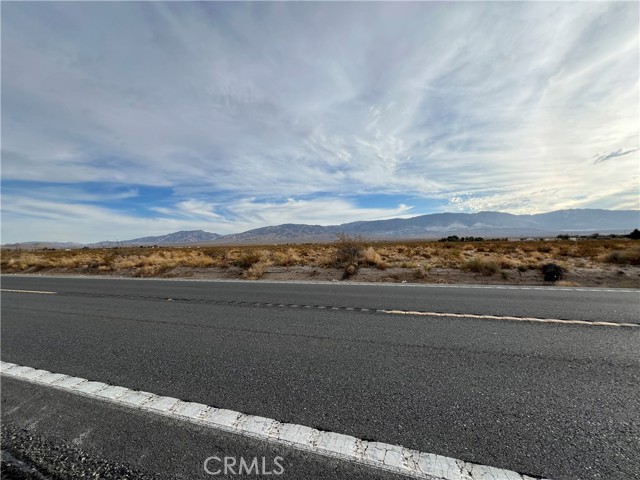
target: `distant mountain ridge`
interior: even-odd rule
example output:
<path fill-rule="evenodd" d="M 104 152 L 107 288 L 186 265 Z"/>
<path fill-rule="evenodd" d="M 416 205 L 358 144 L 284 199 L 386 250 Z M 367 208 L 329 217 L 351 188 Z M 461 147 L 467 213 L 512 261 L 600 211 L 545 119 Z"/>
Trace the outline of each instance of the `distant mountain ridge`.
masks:
<path fill-rule="evenodd" d="M 340 233 L 359 235 L 367 239 L 432 239 L 450 235 L 499 237 L 544 236 L 563 234 L 606 233 L 627 233 L 640 225 L 640 210 L 621 210 L 617 211 L 605 210 L 584 210 L 564 210 L 532 215 L 520 215 L 497 212 L 427 214 L 405 219 L 400 218 L 372 221 L 361 221 L 329 226 L 298 224 L 287 224 L 259 228 L 240 233 L 220 237 L 216 243 L 267 243 L 287 241 L 325 241 L 334 239 Z"/>
<path fill-rule="evenodd" d="M 41 249 L 45 248 L 54 249 L 71 249 L 80 248 L 84 246 L 84 245 L 80 243 L 70 242 L 58 242 L 36 241 L 29 242 L 24 242 L 8 244 L 2 244 L 2 248 L 18 248 L 30 250 Z"/>
<path fill-rule="evenodd" d="M 520 215 L 490 211 L 474 213 L 443 213 L 422 215 L 410 218 L 397 218 L 384 220 L 360 221 L 328 226 L 300 224 L 285 224 L 254 229 L 236 234 L 222 235 L 201 230 L 175 232 L 167 235 L 143 237 L 125 241 L 105 241 L 87 245 L 91 247 L 195 245 L 216 244 L 261 244 L 333 241 L 339 233 L 358 235 L 370 240 L 435 239 L 451 235 L 491 237 L 548 237 L 560 234 L 627 233 L 640 226 L 640 210 L 573 209 L 530 215 Z M 65 244 L 58 242 L 27 242 L 20 244 L 4 245 L 9 248 L 30 248 L 47 246 L 51 248 L 77 248 L 80 244 Z"/>
<path fill-rule="evenodd" d="M 161 246 L 210 243 L 221 237 L 220 234 L 208 232 L 201 230 L 196 230 L 192 231 L 180 231 L 160 236 L 151 236 L 115 242 L 111 241 L 105 241 L 87 245 L 91 247 L 120 246 L 147 246 L 156 245 Z"/>

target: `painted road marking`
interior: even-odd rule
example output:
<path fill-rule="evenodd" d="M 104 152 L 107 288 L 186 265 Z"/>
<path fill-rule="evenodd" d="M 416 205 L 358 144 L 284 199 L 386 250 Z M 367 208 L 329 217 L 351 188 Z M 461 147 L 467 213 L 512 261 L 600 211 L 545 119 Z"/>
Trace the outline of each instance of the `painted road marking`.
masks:
<path fill-rule="evenodd" d="M 300 285 L 331 285 L 336 287 L 345 286 L 389 287 L 408 288 L 443 288 L 466 289 L 494 289 L 519 290 L 563 291 L 572 292 L 595 292 L 626 293 L 639 294 L 640 289 L 628 288 L 584 287 L 568 287 L 540 285 L 533 286 L 519 285 L 467 284 L 446 284 L 379 282 L 315 280 L 256 280 L 234 279 L 180 278 L 150 278 L 128 277 L 111 277 L 96 275 L 69 275 L 27 274 L 3 274 L 4 277 L 35 278 L 77 279 L 103 281 L 136 281 L 147 282 L 151 281 L 162 282 L 223 283 L 242 283 Z"/>
<path fill-rule="evenodd" d="M 548 323 L 571 324 L 593 326 L 620 327 L 626 327 L 635 328 L 640 327 L 640 324 L 616 322 L 596 321 L 573 320 L 567 319 L 558 319 L 527 317 L 505 316 L 472 314 L 464 314 L 433 312 L 395 310 L 378 310 L 376 312 L 394 315 L 427 316 L 432 317 L 464 318 L 481 319 L 497 320 L 520 321 L 542 323 Z"/>
<path fill-rule="evenodd" d="M 17 293 L 38 294 L 57 294 L 57 292 L 49 291 L 42 291 L 28 290 L 8 289 L 0 289 L 0 291 L 5 292 Z"/>
<path fill-rule="evenodd" d="M 80 296 L 124 298 L 157 300 L 181 302 L 193 302 L 217 305 L 249 306 L 260 308 L 302 308 L 337 311 L 347 311 L 368 312 L 382 314 L 458 318 L 521 321 L 543 323 L 570 324 L 593 326 L 620 327 L 640 327 L 640 324 L 624 322 L 598 321 L 590 321 L 570 319 L 562 319 L 498 315 L 463 313 L 432 312 L 392 309 L 378 309 L 329 305 L 280 304 L 244 301 L 212 300 L 193 299 L 185 298 L 168 299 L 164 297 L 119 295 L 99 293 L 85 293 Z M 57 292 L 14 290 L 3 290 L 2 291 L 33 293 L 48 293 L 53 294 Z"/>
<path fill-rule="evenodd" d="M 363 440 L 347 435 L 319 430 L 301 425 L 282 423 L 275 420 L 167 397 L 97 382 L 4 362 L 0 362 L 1 375 L 44 386 L 48 386 L 86 397 L 145 411 L 204 426 L 212 429 L 221 430 L 333 458 L 344 460 L 419 479 L 462 480 L 502 479 L 515 480 L 536 480 L 532 477 L 494 467 L 477 464 L 439 455 L 412 450 L 401 446 Z"/>

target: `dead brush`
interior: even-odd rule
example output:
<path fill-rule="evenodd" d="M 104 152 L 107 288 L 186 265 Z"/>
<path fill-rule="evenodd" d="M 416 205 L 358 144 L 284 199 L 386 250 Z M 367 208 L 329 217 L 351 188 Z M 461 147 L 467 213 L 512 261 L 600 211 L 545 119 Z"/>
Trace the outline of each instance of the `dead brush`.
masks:
<path fill-rule="evenodd" d="M 160 275 L 164 273 L 171 268 L 169 264 L 157 264 L 153 265 L 145 265 L 135 269 L 133 273 L 133 277 L 154 277 Z"/>
<path fill-rule="evenodd" d="M 250 250 L 244 252 L 240 254 L 240 256 L 232 260 L 232 265 L 244 269 L 248 269 L 262 260 L 263 260 L 263 253 L 251 250 Z"/>
<path fill-rule="evenodd" d="M 564 268 L 599 269 L 611 269 L 620 266 L 637 267 L 640 263 L 640 248 L 637 241 L 624 238 L 612 238 L 541 241 L 515 241 L 441 242 L 433 241 L 381 242 L 365 245 L 362 238 L 342 235 L 335 242 L 308 244 L 264 247 L 243 247 L 239 246 L 134 248 L 127 247 L 71 250 L 1 250 L 0 267 L 3 273 L 31 272 L 52 269 L 60 269 L 107 273 L 134 274 L 150 276 L 159 275 L 173 267 L 196 268 L 216 267 L 223 269 L 234 265 L 246 271 L 260 262 L 264 263 L 246 276 L 260 276 L 259 270 L 267 264 L 289 267 L 300 265 L 315 268 L 337 268 L 347 270 L 346 277 L 356 273 L 359 266 L 366 265 L 382 269 L 393 267 L 411 269 L 428 261 L 433 268 L 460 269 L 490 275 L 493 268 L 483 264 L 494 264 L 501 270 L 519 271 L 538 270 L 546 263 L 556 263 Z"/>
<path fill-rule="evenodd" d="M 387 268 L 386 264 L 379 253 L 375 251 L 375 249 L 370 246 L 363 252 L 362 259 L 365 265 L 374 266 L 379 269 L 383 270 Z"/>
<path fill-rule="evenodd" d="M 92 256 L 84 254 L 75 254 L 77 255 L 56 258 L 56 259 L 51 258 L 48 263 L 58 268 L 76 268 L 93 263 L 94 259 Z"/>
<path fill-rule="evenodd" d="M 53 266 L 52 262 L 45 257 L 40 255 L 30 254 L 22 254 L 18 258 L 10 259 L 13 261 L 10 262 L 11 268 L 26 270 L 30 268 L 39 268 L 37 269 L 45 268 Z"/>
<path fill-rule="evenodd" d="M 285 252 L 279 251 L 274 252 L 271 256 L 272 261 L 274 265 L 288 267 L 297 265 L 302 263 L 302 260 L 298 254 L 294 249 L 290 248 Z"/>
<path fill-rule="evenodd" d="M 615 250 L 609 253 L 602 258 L 602 261 L 606 263 L 610 263 L 622 265 L 640 265 L 640 247 L 636 247 L 623 250 Z"/>
<path fill-rule="evenodd" d="M 114 259 L 113 264 L 114 268 L 119 270 L 122 269 L 129 269 L 139 267 L 144 265 L 138 255 L 130 255 L 128 256 L 121 256 Z"/>
<path fill-rule="evenodd" d="M 407 269 L 415 269 L 419 267 L 419 264 L 413 261 L 409 260 L 401 263 L 400 264 L 400 268 Z"/>
<path fill-rule="evenodd" d="M 408 260 L 405 254 L 398 249 L 394 247 L 390 248 L 379 249 L 381 256 L 386 264 L 394 264 L 402 262 Z"/>
<path fill-rule="evenodd" d="M 263 277 L 268 267 L 271 266 L 271 262 L 265 260 L 261 260 L 253 264 L 242 273 L 242 278 L 248 279 L 255 280 L 259 279 Z"/>
<path fill-rule="evenodd" d="M 427 278 L 428 278 L 428 268 L 426 268 L 422 266 L 417 266 L 413 271 L 413 273 L 414 279 L 419 280 L 423 280 Z"/>
<path fill-rule="evenodd" d="M 214 261 L 213 266 L 223 269 L 227 269 L 231 267 L 231 256 L 228 250 L 224 250 L 218 255 L 209 253 L 209 257 Z"/>
<path fill-rule="evenodd" d="M 285 252 L 277 251 L 272 254 L 271 259 L 272 260 L 274 265 L 279 266 L 288 266 L 287 264 L 287 260 Z"/>
<path fill-rule="evenodd" d="M 288 248 L 286 254 L 286 261 L 289 266 L 292 266 L 297 265 L 303 263 L 302 260 L 297 251 L 292 248 Z"/>
<path fill-rule="evenodd" d="M 497 264 L 498 264 L 501 269 L 511 269 L 515 268 L 517 264 L 515 261 L 508 257 L 504 255 L 500 255 L 495 257 L 491 258 L 491 261 L 493 261 Z"/>
<path fill-rule="evenodd" d="M 314 267 L 327 268 L 336 268 L 336 251 L 335 247 L 328 247 L 328 248 L 317 253 L 310 258 L 310 265 Z"/>
<path fill-rule="evenodd" d="M 461 265 L 461 269 L 473 272 L 480 273 L 486 276 L 490 276 L 498 272 L 500 268 L 498 264 L 493 261 L 484 259 L 477 257 L 475 257 L 469 260 L 468 260 Z"/>
<path fill-rule="evenodd" d="M 362 254 L 363 248 L 362 244 L 364 240 L 360 237 L 352 237 L 343 233 L 338 235 L 338 239 L 334 242 L 335 252 L 335 261 L 334 265 L 338 268 L 344 268 L 342 280 L 349 278 L 357 273 L 359 266 L 359 259 Z"/>
<path fill-rule="evenodd" d="M 333 243 L 336 249 L 335 254 L 335 260 L 336 266 L 340 267 L 352 264 L 357 264 L 358 259 L 361 255 L 363 249 L 362 244 L 364 240 L 360 237 L 352 237 L 344 233 L 338 235 L 338 239 Z"/>
<path fill-rule="evenodd" d="M 137 266 L 150 267 L 163 264 L 168 261 L 168 255 L 164 252 L 159 253 L 153 253 L 149 255 L 138 256 Z"/>
<path fill-rule="evenodd" d="M 214 259 L 207 255 L 202 252 L 190 252 L 188 255 L 179 257 L 176 259 L 179 265 L 181 266 L 193 268 L 204 268 L 213 266 L 216 263 Z"/>

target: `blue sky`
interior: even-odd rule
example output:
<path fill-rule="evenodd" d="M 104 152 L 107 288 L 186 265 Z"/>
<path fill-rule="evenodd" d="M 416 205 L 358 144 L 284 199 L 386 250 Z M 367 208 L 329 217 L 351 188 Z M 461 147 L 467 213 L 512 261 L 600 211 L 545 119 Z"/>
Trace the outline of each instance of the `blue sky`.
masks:
<path fill-rule="evenodd" d="M 493 210 L 515 213 L 536 213 L 568 208 L 639 208 L 639 11 L 638 2 L 300 3 L 2 2 L 2 242 L 48 240 L 85 242 L 124 239 L 196 228 L 226 234 L 272 224 L 291 223 L 337 224 L 350 221 L 402 217 L 446 211 L 469 212 Z"/>

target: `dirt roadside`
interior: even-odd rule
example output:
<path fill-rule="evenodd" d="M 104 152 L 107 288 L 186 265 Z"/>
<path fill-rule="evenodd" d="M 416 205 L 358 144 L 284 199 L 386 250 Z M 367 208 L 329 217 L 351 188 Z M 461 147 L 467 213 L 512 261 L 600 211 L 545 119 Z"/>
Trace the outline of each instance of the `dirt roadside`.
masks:
<path fill-rule="evenodd" d="M 545 281 L 540 270 L 503 270 L 491 275 L 485 275 L 454 268 L 389 268 L 384 270 L 368 267 L 362 267 L 353 275 L 343 280 L 344 269 L 304 266 L 268 266 L 259 281 L 316 281 L 339 282 L 380 282 L 403 283 L 441 284 L 515 285 L 528 286 L 547 286 L 625 288 L 640 288 L 640 267 L 635 266 L 604 265 L 600 268 L 573 268 L 565 270 L 563 278 L 557 282 Z M 241 280 L 245 278 L 245 270 L 238 267 L 221 268 L 215 267 L 200 268 L 179 266 L 145 278 L 226 279 Z M 57 268 L 43 269 L 31 268 L 18 273 L 22 274 L 45 275 L 83 275 L 101 277 L 116 277 L 133 278 L 142 276 L 134 269 L 123 269 L 111 272 L 100 272 L 92 267 L 81 268 Z M 9 277 L 12 273 L 3 272 Z"/>

